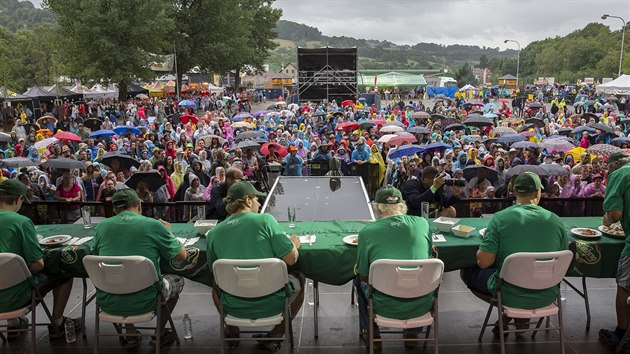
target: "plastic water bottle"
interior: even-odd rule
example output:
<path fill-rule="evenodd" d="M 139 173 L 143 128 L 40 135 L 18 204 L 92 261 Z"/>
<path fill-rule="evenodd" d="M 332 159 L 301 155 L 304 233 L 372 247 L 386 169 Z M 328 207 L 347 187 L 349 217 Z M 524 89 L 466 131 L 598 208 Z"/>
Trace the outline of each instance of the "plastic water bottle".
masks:
<path fill-rule="evenodd" d="M 185 314 L 183 319 L 184 339 L 187 340 L 191 340 L 193 337 L 191 320 L 188 314 Z"/>
<path fill-rule="evenodd" d="M 567 289 L 567 285 L 563 280 L 560 285 L 560 298 L 562 302 L 566 301 Z"/>
<path fill-rule="evenodd" d="M 68 318 L 67 318 L 64 323 L 66 342 L 68 343 L 72 343 L 76 342 L 76 335 L 74 323 L 72 319 Z"/>

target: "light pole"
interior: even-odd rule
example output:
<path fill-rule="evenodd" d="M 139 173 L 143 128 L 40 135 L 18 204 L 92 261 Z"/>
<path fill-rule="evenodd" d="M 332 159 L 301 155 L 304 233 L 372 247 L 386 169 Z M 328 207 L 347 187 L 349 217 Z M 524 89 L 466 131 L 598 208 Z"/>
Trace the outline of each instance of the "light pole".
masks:
<path fill-rule="evenodd" d="M 622 36 L 620 53 L 620 57 L 618 73 L 618 77 L 620 77 L 622 73 L 623 53 L 625 34 L 626 22 L 622 17 L 605 14 L 600 17 L 604 20 L 610 17 L 611 18 L 615 18 L 620 19 L 623 23 L 622 32 Z"/>
<path fill-rule="evenodd" d="M 521 49 L 519 41 L 507 39 L 503 41 L 505 42 L 503 43 L 513 42 L 517 44 L 518 48 L 517 61 L 517 65 L 516 84 L 517 90 L 519 87 L 519 76 L 520 58 L 520 53 Z"/>

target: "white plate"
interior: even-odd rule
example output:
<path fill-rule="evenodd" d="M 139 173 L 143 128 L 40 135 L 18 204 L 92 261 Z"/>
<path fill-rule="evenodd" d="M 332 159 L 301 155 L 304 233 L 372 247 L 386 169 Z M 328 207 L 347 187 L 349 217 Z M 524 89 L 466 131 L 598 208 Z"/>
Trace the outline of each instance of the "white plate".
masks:
<path fill-rule="evenodd" d="M 574 235 L 581 238 L 590 239 L 594 239 L 598 238 L 603 234 L 599 231 L 594 229 L 588 228 L 574 228 L 570 230 Z M 587 230 L 591 231 L 595 233 L 594 235 L 584 235 L 580 232 L 583 230 Z"/>
<path fill-rule="evenodd" d="M 52 236 L 44 238 L 40 240 L 39 241 L 40 245 L 47 246 L 53 246 L 62 244 L 72 239 L 72 236 L 68 235 L 55 235 L 57 236 Z"/>
<path fill-rule="evenodd" d="M 600 225 L 598 228 L 599 232 L 600 231 L 604 234 L 617 238 L 625 238 L 625 233 L 623 230 L 616 232 L 612 232 L 609 230 L 607 231 L 605 226 L 604 225 Z"/>
<path fill-rule="evenodd" d="M 358 234 L 352 234 L 354 235 L 349 235 L 344 237 L 343 240 L 343 242 L 349 245 L 353 246 L 357 246 L 358 244 Z"/>

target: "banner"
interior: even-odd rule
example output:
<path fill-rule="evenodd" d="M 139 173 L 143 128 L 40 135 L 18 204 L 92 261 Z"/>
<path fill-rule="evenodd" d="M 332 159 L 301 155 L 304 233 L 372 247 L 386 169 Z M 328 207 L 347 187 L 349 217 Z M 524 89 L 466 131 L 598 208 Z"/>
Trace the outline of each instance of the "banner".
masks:
<path fill-rule="evenodd" d="M 169 72 L 173 71 L 175 60 L 175 54 L 169 55 L 155 55 L 155 61 L 150 65 L 150 69 L 154 71 Z"/>

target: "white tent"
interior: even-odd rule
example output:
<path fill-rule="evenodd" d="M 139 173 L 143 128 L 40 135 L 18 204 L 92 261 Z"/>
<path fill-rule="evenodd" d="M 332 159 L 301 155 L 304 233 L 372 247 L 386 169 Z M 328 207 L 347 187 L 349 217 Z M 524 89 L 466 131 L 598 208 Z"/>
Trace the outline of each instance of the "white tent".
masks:
<path fill-rule="evenodd" d="M 625 75 L 625 74 L 614 80 L 604 84 L 599 85 L 595 88 L 598 93 L 602 93 L 616 95 L 630 95 L 630 75 Z"/>
<path fill-rule="evenodd" d="M 466 85 L 459 89 L 458 91 L 462 92 L 465 91 L 470 91 L 475 89 L 475 87 L 469 84 L 466 84 Z"/>

